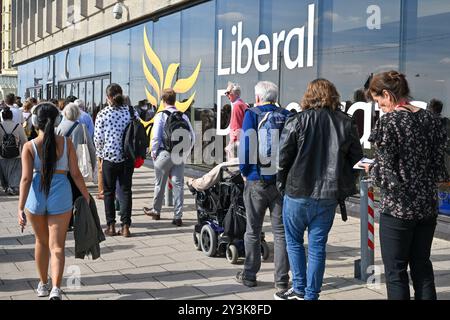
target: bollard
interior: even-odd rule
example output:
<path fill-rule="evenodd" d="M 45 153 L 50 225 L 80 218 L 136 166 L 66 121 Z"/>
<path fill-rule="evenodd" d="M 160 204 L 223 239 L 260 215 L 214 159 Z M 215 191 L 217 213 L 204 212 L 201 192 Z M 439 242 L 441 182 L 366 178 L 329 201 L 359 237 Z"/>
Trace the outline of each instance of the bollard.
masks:
<path fill-rule="evenodd" d="M 365 282 L 373 274 L 374 268 L 374 246 L 375 241 L 374 238 L 374 202 L 373 187 L 370 186 L 371 180 L 364 177 L 360 181 L 360 227 L 361 259 L 355 260 L 355 277 Z"/>
<path fill-rule="evenodd" d="M 172 177 L 169 174 L 169 177 L 167 181 L 165 193 L 165 205 L 169 207 L 171 207 L 174 205 L 173 202 L 173 186 L 171 180 Z"/>

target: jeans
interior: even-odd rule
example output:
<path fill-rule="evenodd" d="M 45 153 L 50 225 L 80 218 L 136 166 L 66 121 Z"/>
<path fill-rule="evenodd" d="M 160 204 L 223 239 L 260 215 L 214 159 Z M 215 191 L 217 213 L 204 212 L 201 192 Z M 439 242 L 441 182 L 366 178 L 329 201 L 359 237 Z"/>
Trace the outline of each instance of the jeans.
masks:
<path fill-rule="evenodd" d="M 244 237 L 245 253 L 244 276 L 250 280 L 256 280 L 256 275 L 261 266 L 261 235 L 264 218 L 267 209 L 270 209 L 272 229 L 274 236 L 274 259 L 275 271 L 274 276 L 276 285 L 280 287 L 288 286 L 289 280 L 289 261 L 287 256 L 285 235 L 284 230 L 282 214 L 282 198 L 274 184 L 267 184 L 260 181 L 248 181 L 245 183 L 244 198 L 247 219 L 246 232 Z"/>
<path fill-rule="evenodd" d="M 409 221 L 400 219 L 387 214 L 380 214 L 380 240 L 382 259 L 385 267 L 385 271 L 388 300 L 410 300 L 410 294 L 409 279 L 407 271 L 408 263 L 410 267 L 411 276 L 415 293 L 414 295 L 416 300 L 436 300 L 436 288 L 435 288 L 433 267 L 430 259 L 431 247 L 436 226 L 436 218 L 431 218 L 420 221 Z"/>
<path fill-rule="evenodd" d="M 283 217 L 286 234 L 287 250 L 291 269 L 293 277 L 293 287 L 295 292 L 304 296 L 305 300 L 317 300 L 321 289 L 325 269 L 326 251 L 326 246 L 328 238 L 328 234 L 333 224 L 336 209 L 338 202 L 334 199 L 291 198 L 287 194 L 284 198 L 283 211 Z M 304 245 L 304 233 L 308 228 L 308 264 L 306 260 Z"/>
<path fill-rule="evenodd" d="M 166 151 L 162 151 L 154 162 L 155 178 L 155 184 L 154 195 L 153 208 L 158 214 L 161 211 L 163 203 L 166 186 L 169 175 L 171 175 L 171 182 L 173 187 L 174 213 L 174 219 L 181 219 L 183 214 L 184 190 L 184 170 L 185 164 L 174 165 L 170 159 L 170 153 Z"/>
<path fill-rule="evenodd" d="M 132 176 L 134 172 L 134 167 L 125 164 L 125 162 L 115 163 L 104 160 L 102 164 L 102 173 L 104 192 L 105 213 L 108 226 L 116 223 L 115 199 L 116 195 L 116 183 L 118 179 L 123 196 L 122 202 L 120 204 L 120 213 L 122 226 L 126 225 L 131 226 L 132 198 Z"/>

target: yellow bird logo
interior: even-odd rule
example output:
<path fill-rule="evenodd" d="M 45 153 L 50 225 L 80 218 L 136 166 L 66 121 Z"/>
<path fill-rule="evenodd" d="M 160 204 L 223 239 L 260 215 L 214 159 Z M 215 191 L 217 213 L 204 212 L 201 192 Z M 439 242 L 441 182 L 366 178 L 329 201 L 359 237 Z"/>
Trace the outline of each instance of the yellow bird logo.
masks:
<path fill-rule="evenodd" d="M 179 63 L 174 63 L 170 64 L 165 75 L 161 61 L 151 46 L 147 33 L 146 28 L 144 28 L 144 43 L 145 53 L 142 54 L 142 60 L 143 70 L 146 80 L 153 90 L 153 95 L 149 90 L 147 84 L 145 87 L 145 91 L 147 99 L 153 106 L 159 106 L 157 112 L 163 111 L 164 107 L 161 98 L 162 92 L 164 89 L 171 88 L 178 94 L 185 93 L 192 89 L 197 80 L 201 66 L 201 59 L 196 68 L 189 78 L 177 80 L 173 87 L 172 86 L 175 77 L 180 65 Z M 176 101 L 175 107 L 181 112 L 185 112 L 195 99 L 196 92 L 194 92 L 187 101 L 183 102 Z M 146 55 L 147 57 L 158 74 L 159 82 L 155 79 L 147 65 Z M 151 124 L 154 122 L 154 118 L 147 122 L 141 121 L 148 131 L 152 128 Z"/>

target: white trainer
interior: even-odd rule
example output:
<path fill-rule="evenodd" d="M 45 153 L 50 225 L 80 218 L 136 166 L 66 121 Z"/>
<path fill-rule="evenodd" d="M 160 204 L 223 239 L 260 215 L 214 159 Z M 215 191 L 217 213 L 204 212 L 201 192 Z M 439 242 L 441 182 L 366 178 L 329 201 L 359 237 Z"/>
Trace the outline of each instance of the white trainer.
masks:
<path fill-rule="evenodd" d="M 49 296 L 50 290 L 49 284 L 44 284 L 41 282 L 39 282 L 37 290 L 37 293 L 38 297 L 45 297 Z"/>
<path fill-rule="evenodd" d="M 52 288 L 50 295 L 49 300 L 62 300 L 62 292 L 60 288 L 54 287 Z"/>

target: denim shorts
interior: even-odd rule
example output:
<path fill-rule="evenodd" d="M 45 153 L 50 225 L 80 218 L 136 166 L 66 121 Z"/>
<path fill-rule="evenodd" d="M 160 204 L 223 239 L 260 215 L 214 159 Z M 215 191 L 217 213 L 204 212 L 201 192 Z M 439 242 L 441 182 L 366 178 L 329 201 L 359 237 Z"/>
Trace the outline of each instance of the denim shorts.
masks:
<path fill-rule="evenodd" d="M 52 180 L 50 190 L 47 197 L 40 187 L 41 177 L 41 173 L 34 173 L 32 182 L 25 207 L 31 214 L 38 215 L 56 215 L 65 213 L 72 210 L 73 205 L 72 202 L 72 190 L 67 175 L 63 174 L 54 174 Z"/>

